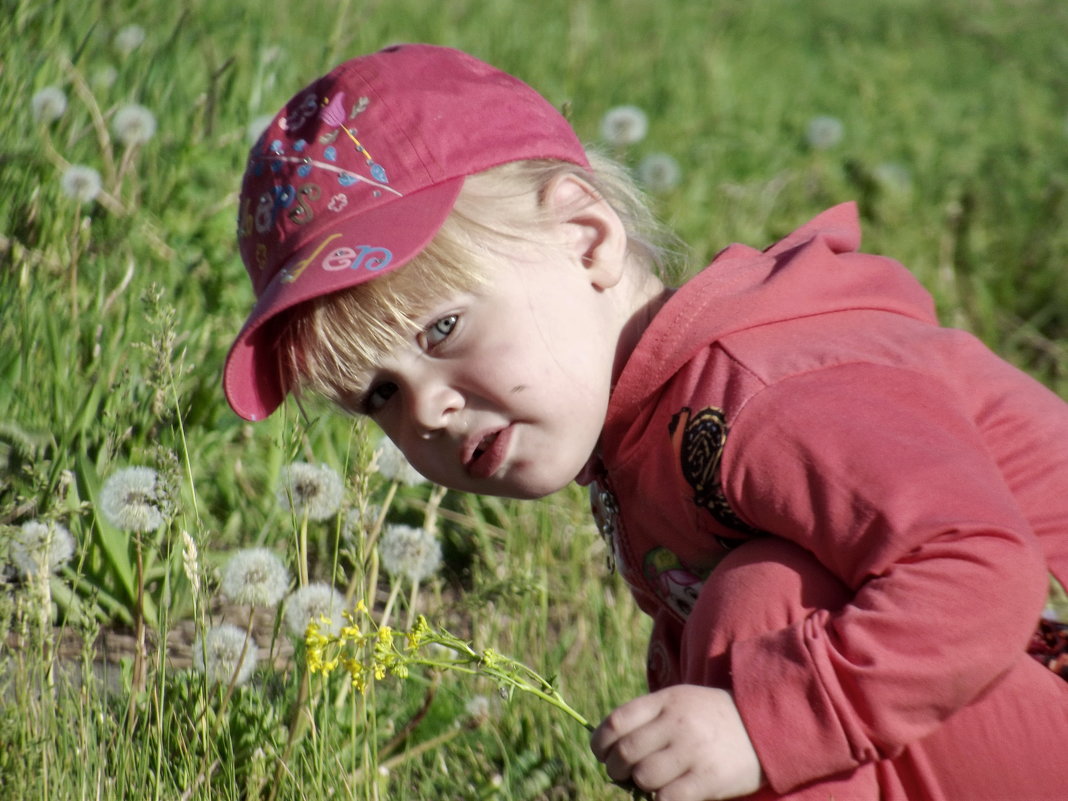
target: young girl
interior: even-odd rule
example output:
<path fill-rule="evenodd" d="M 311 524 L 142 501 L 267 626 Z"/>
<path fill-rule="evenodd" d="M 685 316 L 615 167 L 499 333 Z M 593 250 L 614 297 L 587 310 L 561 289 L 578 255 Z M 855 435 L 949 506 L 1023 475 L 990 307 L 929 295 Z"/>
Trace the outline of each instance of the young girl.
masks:
<path fill-rule="evenodd" d="M 523 498 L 543 497 L 575 480 L 589 484 L 597 521 L 640 607 L 656 620 L 647 664 L 651 692 L 613 711 L 593 735 L 592 748 L 614 779 L 632 781 L 664 801 L 741 796 L 834 799 L 1054 799 L 1068 794 L 1068 682 L 1027 653 L 1042 611 L 1049 573 L 1068 580 L 1068 406 L 962 332 L 938 327 L 929 295 L 893 260 L 860 253 L 857 215 L 851 204 L 832 208 L 764 252 L 734 244 L 677 291 L 657 280 L 658 229 L 622 171 L 588 155 L 565 120 L 530 87 L 460 52 L 412 44 L 349 61 L 295 95 L 250 153 L 240 200 L 239 246 L 258 299 L 228 358 L 223 382 L 231 407 L 247 420 L 263 419 L 291 392 L 314 391 L 375 420 L 424 476 L 458 490 Z"/>

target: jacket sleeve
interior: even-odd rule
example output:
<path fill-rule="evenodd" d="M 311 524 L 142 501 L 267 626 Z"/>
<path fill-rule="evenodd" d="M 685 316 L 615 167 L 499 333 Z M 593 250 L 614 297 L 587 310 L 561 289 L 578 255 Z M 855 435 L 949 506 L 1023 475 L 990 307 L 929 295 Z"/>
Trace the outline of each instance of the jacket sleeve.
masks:
<path fill-rule="evenodd" d="M 771 385 L 750 400 L 733 425 L 723 457 L 724 492 L 735 511 L 750 524 L 794 542 L 810 552 L 847 587 L 853 598 L 837 611 L 819 610 L 795 625 L 732 644 L 730 666 L 736 702 L 773 788 L 782 793 L 803 783 L 898 754 L 904 745 L 921 738 L 996 682 L 1022 654 L 1044 601 L 1048 578 L 1041 550 L 977 429 L 945 385 L 927 375 L 898 368 L 859 364 L 826 368 Z"/>

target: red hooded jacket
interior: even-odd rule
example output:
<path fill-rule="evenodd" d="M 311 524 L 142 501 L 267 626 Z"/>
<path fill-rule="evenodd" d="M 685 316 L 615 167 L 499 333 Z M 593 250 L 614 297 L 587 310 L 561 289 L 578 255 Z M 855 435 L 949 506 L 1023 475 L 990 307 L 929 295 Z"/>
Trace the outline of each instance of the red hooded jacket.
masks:
<path fill-rule="evenodd" d="M 856 252 L 861 237 L 854 205 L 835 206 L 764 252 L 734 244 L 674 294 L 650 324 L 614 387 L 600 448 L 602 471 L 591 488 L 595 516 L 640 607 L 655 619 L 648 673 L 652 689 L 675 683 L 729 684 L 773 788 L 778 792 L 900 756 L 1018 670 L 1032 670 L 1024 651 L 1045 602 L 1049 573 L 1068 580 L 1068 404 L 962 331 L 939 327 L 930 296 L 906 269 L 891 259 Z M 698 601 L 719 560 L 739 543 L 765 536 L 785 538 L 810 553 L 851 598 L 841 609 L 817 611 L 802 623 L 732 644 L 727 665 L 708 653 L 709 622 Z M 1044 670 L 1034 674 L 1042 698 L 1060 701 L 1046 726 L 1059 783 L 1068 781 L 1068 684 Z M 1016 722 L 975 724 L 1026 728 L 1036 715 L 1025 697 Z"/>

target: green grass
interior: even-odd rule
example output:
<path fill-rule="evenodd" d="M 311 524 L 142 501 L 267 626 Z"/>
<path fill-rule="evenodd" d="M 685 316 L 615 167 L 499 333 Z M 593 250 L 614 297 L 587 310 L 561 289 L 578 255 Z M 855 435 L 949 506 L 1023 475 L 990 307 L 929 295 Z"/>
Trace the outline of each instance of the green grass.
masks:
<path fill-rule="evenodd" d="M 1060 0 L 754 0 L 547 0 L 538 4 L 503 0 L 169 3 L 159 1 L 6 2 L 1 16 L 0 141 L 0 526 L 48 516 L 65 522 L 79 545 L 74 561 L 50 585 L 56 620 L 84 640 L 50 690 L 45 654 L 55 647 L 24 587 L 8 584 L 0 602 L 5 640 L 0 660 L 0 799 L 167 798 L 343 798 L 620 799 L 589 754 L 583 729 L 533 698 L 497 699 L 490 719 L 475 729 L 454 729 L 470 697 L 495 691 L 483 682 L 444 676 L 425 715 L 395 754 L 445 740 L 378 775 L 364 750 L 388 742 L 424 703 L 428 677 L 379 684 L 368 706 L 338 698 L 341 683 L 315 684 L 300 698 L 300 659 L 258 673 L 227 700 L 195 675 L 150 658 L 146 689 L 130 705 L 128 675 L 115 692 L 65 679 L 89 671 L 97 633 L 131 625 L 136 597 L 131 545 L 94 514 L 101 485 L 121 465 L 152 465 L 176 486 L 176 520 L 159 534 L 147 590 L 158 611 L 158 636 L 213 618 L 218 566 L 234 548 L 263 544 L 291 557 L 295 522 L 275 501 L 279 470 L 292 460 L 324 461 L 347 475 L 350 503 L 359 498 L 366 431 L 316 409 L 307 422 L 293 408 L 253 427 L 228 411 L 218 382 L 223 357 L 249 306 L 251 293 L 233 243 L 235 196 L 252 122 L 339 59 L 398 41 L 422 40 L 461 47 L 522 77 L 567 110 L 581 137 L 596 145 L 601 115 L 614 105 L 637 104 L 650 115 L 649 135 L 620 156 L 635 166 L 647 153 L 668 152 L 682 167 L 681 183 L 653 201 L 692 249 L 690 271 L 732 240 L 762 246 L 836 201 L 860 200 L 867 248 L 903 260 L 934 293 L 945 321 L 966 328 L 1062 394 L 1068 390 L 1068 227 L 1062 225 L 1068 201 L 1068 7 Z M 563 695 L 592 720 L 642 690 L 645 624 L 618 579 L 610 575 L 578 489 L 535 504 L 446 495 L 440 520 L 447 566 L 420 594 L 423 611 L 457 632 L 555 676 Z M 106 125 L 118 107 L 135 101 L 153 110 L 158 132 L 144 146 L 126 153 Z M 337 525 L 312 527 L 313 574 L 345 584 L 354 562 L 332 549 Z M 109 198 L 80 206 L 59 188 L 65 163 L 88 164 L 102 173 Z M 45 86 L 60 86 L 70 101 L 65 115 L 47 127 L 33 120 L 29 98 Z M 838 118 L 845 134 L 837 146 L 815 151 L 805 141 L 806 125 L 819 114 Z M 201 591 L 194 594 L 182 566 L 183 530 L 199 546 Z M 427 489 L 401 491 L 395 519 L 419 522 Z M 113 36 L 131 22 L 145 27 L 146 41 L 124 57 Z M 295 708 L 304 722 L 287 751 Z M 886 181 L 891 164 L 905 183 Z"/>

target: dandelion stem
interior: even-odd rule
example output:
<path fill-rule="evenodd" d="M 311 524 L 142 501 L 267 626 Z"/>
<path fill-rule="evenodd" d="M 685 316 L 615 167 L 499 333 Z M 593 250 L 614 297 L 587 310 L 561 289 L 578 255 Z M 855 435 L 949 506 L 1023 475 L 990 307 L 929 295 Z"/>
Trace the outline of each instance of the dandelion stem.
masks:
<path fill-rule="evenodd" d="M 135 652 L 133 661 L 131 691 L 128 710 L 127 729 L 132 732 L 136 722 L 138 700 L 145 687 L 145 666 L 147 655 L 145 640 L 144 601 L 144 566 L 141 532 L 136 532 L 134 536 L 135 552 L 136 592 L 134 613 L 135 635 Z"/>
<path fill-rule="evenodd" d="M 297 547 L 298 547 L 298 574 L 301 588 L 307 586 L 309 573 L 308 568 L 308 529 L 309 515 L 306 508 L 302 515 L 301 524 L 299 531 Z"/>
<path fill-rule="evenodd" d="M 390 592 L 384 609 L 380 618 L 379 627 L 387 627 L 393 607 L 401 587 L 401 582 L 397 580 L 392 583 Z"/>
<path fill-rule="evenodd" d="M 294 747 L 303 729 L 304 714 L 309 695 L 310 682 L 308 669 L 306 665 L 302 669 L 299 691 L 293 705 L 286 745 L 282 754 L 277 763 L 273 781 L 267 801 L 274 801 L 280 787 L 283 775 L 287 770 L 287 766 Z"/>
<path fill-rule="evenodd" d="M 415 611 L 417 604 L 417 600 L 420 584 L 419 580 L 415 579 L 412 583 L 408 606 L 406 622 L 406 628 L 411 629 L 414 623 Z"/>
<path fill-rule="evenodd" d="M 90 115 L 98 140 L 108 182 L 114 189 L 116 196 L 118 193 L 116 184 L 116 169 L 111 144 L 110 136 L 102 113 L 94 95 L 81 73 L 68 59 L 62 58 L 61 63 L 75 90 L 84 103 Z"/>
<path fill-rule="evenodd" d="M 435 531 L 439 507 L 447 491 L 446 487 L 437 484 L 432 491 L 425 507 L 423 528 L 431 532 Z"/>
<path fill-rule="evenodd" d="M 80 232 L 82 216 L 80 212 L 75 215 L 74 229 L 70 238 L 71 246 L 72 247 L 68 272 L 69 282 L 71 314 L 72 320 L 77 321 L 79 314 L 79 307 L 77 294 L 78 280 L 78 270 L 81 240 Z"/>

